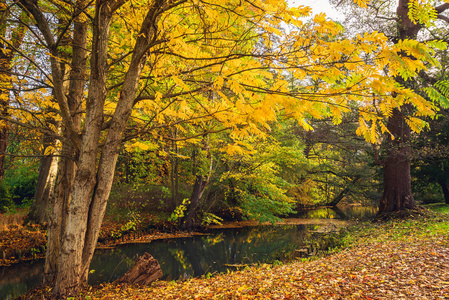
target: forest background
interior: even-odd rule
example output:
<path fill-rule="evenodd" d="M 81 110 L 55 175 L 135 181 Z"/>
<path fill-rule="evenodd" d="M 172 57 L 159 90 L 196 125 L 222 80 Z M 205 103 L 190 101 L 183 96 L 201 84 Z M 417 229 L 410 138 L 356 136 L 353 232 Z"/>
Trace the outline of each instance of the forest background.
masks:
<path fill-rule="evenodd" d="M 290 8 L 283 1 L 162 1 L 37 2 L 25 0 L 14 2 L 4 0 L 0 3 L 1 31 L 1 113 L 0 208 L 5 211 L 30 206 L 29 219 L 48 226 L 46 274 L 48 282 L 56 282 L 55 294 L 71 294 L 87 280 L 89 263 L 105 216 L 123 224 L 114 234 L 138 227 L 160 226 L 190 229 L 195 226 L 218 223 L 227 218 L 273 221 L 304 207 L 336 204 L 343 199 L 348 203 L 380 204 L 380 212 L 387 212 L 416 207 L 415 197 L 422 203 L 449 201 L 448 177 L 448 95 L 446 42 L 448 17 L 444 15 L 449 3 L 435 5 L 420 1 L 337 3 L 349 13 L 345 22 L 336 24 L 321 14 L 311 16 L 309 7 Z M 373 9 L 379 18 L 373 23 Z"/>

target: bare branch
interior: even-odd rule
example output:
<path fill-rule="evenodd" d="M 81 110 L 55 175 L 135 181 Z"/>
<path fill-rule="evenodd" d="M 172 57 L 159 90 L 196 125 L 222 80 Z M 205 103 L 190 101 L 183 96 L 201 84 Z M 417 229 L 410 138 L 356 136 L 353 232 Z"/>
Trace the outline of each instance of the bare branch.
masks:
<path fill-rule="evenodd" d="M 447 10 L 448 8 L 449 10 L 449 3 L 445 3 L 439 6 L 435 7 L 436 12 L 439 14 Z"/>
<path fill-rule="evenodd" d="M 1 155 L 3 155 L 11 157 L 29 158 L 36 158 L 53 157 L 57 157 L 66 158 L 71 160 L 75 160 L 75 158 L 74 157 L 60 154 L 42 155 L 22 155 L 10 153 L 1 153 Z"/>
<path fill-rule="evenodd" d="M 35 127 L 31 125 L 23 123 L 13 119 L 3 116 L 0 115 L 0 120 L 4 120 L 8 122 L 31 130 L 35 130 L 45 134 L 53 137 L 59 140 L 64 140 L 65 138 L 48 129 L 47 129 L 40 127 Z"/>
<path fill-rule="evenodd" d="M 445 16 L 441 14 L 438 14 L 437 18 L 446 22 L 447 23 L 449 23 L 449 17 Z"/>

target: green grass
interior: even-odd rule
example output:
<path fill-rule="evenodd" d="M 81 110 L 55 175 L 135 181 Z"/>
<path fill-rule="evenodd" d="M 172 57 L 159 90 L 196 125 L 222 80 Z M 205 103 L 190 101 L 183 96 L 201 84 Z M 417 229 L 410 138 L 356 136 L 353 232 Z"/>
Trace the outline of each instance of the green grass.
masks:
<path fill-rule="evenodd" d="M 449 205 L 433 205 L 430 207 L 426 206 L 431 210 L 424 216 L 412 216 L 406 219 L 395 219 L 383 222 L 362 222 L 348 228 L 340 233 L 340 247 L 343 248 L 362 244 L 383 243 L 390 241 L 411 241 L 415 239 L 430 239 L 439 236 L 447 236 L 449 233 Z"/>
<path fill-rule="evenodd" d="M 441 203 L 432 203 L 434 204 L 429 204 L 424 206 L 431 210 L 437 212 L 445 214 L 449 214 L 449 204 Z"/>

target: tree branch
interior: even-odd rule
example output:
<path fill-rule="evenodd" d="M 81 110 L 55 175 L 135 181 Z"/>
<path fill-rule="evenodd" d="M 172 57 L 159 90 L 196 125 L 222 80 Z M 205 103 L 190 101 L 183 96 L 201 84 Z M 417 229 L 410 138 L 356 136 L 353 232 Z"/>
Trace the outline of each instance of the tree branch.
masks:
<path fill-rule="evenodd" d="M 47 129 L 40 127 L 36 127 L 11 119 L 7 117 L 3 116 L 0 115 L 0 120 L 3 120 L 17 125 L 31 130 L 36 130 L 40 132 L 48 135 L 60 140 L 64 140 L 65 139 L 64 137 L 59 135 L 48 129 Z"/>
<path fill-rule="evenodd" d="M 73 121 L 65 93 L 64 94 L 63 79 L 64 75 L 58 60 L 59 54 L 56 43 L 48 22 L 44 14 L 33 0 L 19 0 L 19 2 L 34 18 L 37 26 L 43 35 L 51 55 L 50 59 L 54 88 L 54 94 L 60 108 L 62 118 L 66 127 L 70 134 L 70 138 L 76 149 L 80 150 L 81 141 L 81 137 L 76 128 Z"/>
<path fill-rule="evenodd" d="M 435 7 L 436 12 L 439 14 L 447 10 L 448 8 L 449 10 L 449 3 L 445 3 L 439 6 Z"/>
<path fill-rule="evenodd" d="M 447 23 L 449 23 L 449 17 L 439 14 L 438 13 L 437 18 L 446 22 Z"/>
<path fill-rule="evenodd" d="M 385 164 L 385 160 L 381 160 L 378 152 L 377 145 L 373 144 L 371 144 L 373 151 L 374 156 L 374 160 L 375 164 L 382 166 L 386 165 Z"/>

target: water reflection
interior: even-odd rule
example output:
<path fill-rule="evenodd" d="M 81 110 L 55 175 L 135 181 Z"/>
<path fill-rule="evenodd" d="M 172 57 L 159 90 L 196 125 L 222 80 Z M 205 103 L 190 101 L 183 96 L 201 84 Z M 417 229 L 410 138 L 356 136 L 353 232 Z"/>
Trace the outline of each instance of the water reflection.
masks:
<path fill-rule="evenodd" d="M 19 264 L 9 267 L 0 267 L 0 299 L 13 299 L 18 296 L 24 293 L 28 290 L 37 286 L 42 280 L 42 275 L 44 260 L 42 259 L 31 262 Z"/>
<path fill-rule="evenodd" d="M 168 280 L 199 276 L 209 273 L 222 272 L 237 265 L 260 263 L 270 263 L 276 260 L 283 260 L 291 258 L 293 251 L 309 242 L 318 225 L 296 225 L 294 226 L 263 226 L 247 228 L 221 230 L 211 235 L 161 241 L 155 241 L 149 244 L 141 244 L 125 245 L 112 250 L 101 250 L 97 251 L 91 266 L 93 272 L 90 278 L 92 284 L 104 281 L 111 281 L 116 279 L 124 273 L 131 267 L 136 256 L 148 252 L 154 256 L 160 263 L 164 275 L 163 279 Z"/>

